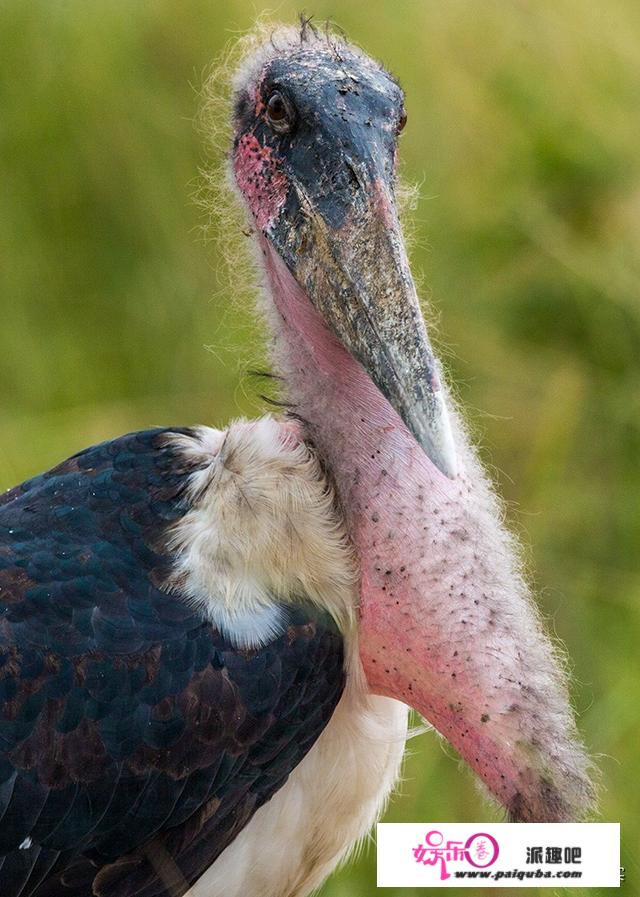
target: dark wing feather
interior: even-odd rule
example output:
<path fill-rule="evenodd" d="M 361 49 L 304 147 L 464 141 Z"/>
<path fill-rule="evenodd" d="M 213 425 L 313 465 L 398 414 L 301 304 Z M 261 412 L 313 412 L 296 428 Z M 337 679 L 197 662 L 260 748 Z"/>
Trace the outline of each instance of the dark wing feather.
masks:
<path fill-rule="evenodd" d="M 279 787 L 313 744 L 331 716 L 344 686 L 342 639 L 330 620 L 302 603 L 290 609 L 288 630 L 262 649 L 239 651 L 179 596 L 161 590 L 172 563 L 163 546 L 166 528 L 186 512 L 185 483 L 189 471 L 171 447 L 164 429 L 126 436 L 89 449 L 0 498 L 0 894 L 4 897 L 85 897 L 90 893 L 112 897 L 180 897 Z"/>

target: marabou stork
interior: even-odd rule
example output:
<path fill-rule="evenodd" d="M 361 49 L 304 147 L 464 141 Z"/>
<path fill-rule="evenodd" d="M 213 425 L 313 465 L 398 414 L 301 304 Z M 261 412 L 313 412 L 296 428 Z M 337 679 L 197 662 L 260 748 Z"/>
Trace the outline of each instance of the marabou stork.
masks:
<path fill-rule="evenodd" d="M 451 404 L 420 313 L 395 206 L 397 138 L 406 118 L 399 83 L 358 48 L 304 25 L 250 46 L 235 77 L 234 138 L 229 165 L 252 222 L 265 282 L 265 309 L 274 334 L 274 359 L 297 417 L 233 423 L 225 433 L 205 427 L 157 429 L 134 433 L 87 449 L 6 493 L 0 501 L 1 694 L 0 893 L 4 897 L 301 897 L 317 887 L 375 821 L 400 771 L 410 704 L 452 743 L 514 820 L 563 821 L 583 818 L 594 800 L 586 756 L 577 737 L 562 671 L 521 576 L 512 538 L 504 531 L 499 507 Z"/>

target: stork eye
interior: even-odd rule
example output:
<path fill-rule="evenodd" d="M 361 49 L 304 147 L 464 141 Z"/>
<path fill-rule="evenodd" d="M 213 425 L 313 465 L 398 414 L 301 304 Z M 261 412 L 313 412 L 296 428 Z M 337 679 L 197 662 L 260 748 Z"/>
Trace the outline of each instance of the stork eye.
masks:
<path fill-rule="evenodd" d="M 266 117 L 271 127 L 276 131 L 282 133 L 291 129 L 294 119 L 294 115 L 292 105 L 284 95 L 278 91 L 274 91 L 268 99 L 266 110 Z"/>
<path fill-rule="evenodd" d="M 397 134 L 401 133 L 404 129 L 406 125 L 407 121 L 407 115 L 406 111 L 404 107 L 402 107 L 399 118 L 397 128 Z"/>

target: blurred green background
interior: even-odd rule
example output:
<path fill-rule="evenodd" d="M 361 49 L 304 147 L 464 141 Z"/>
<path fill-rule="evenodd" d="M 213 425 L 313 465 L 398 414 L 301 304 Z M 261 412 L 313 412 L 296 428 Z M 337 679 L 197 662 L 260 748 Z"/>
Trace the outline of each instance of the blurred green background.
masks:
<path fill-rule="evenodd" d="M 422 186 L 415 221 L 414 263 L 440 315 L 440 346 L 508 504 L 511 523 L 525 538 L 531 570 L 549 626 L 567 644 L 572 661 L 575 703 L 587 743 L 602 767 L 602 819 L 622 822 L 628 894 L 638 895 L 640 871 L 633 854 L 640 845 L 638 636 L 640 627 L 640 10 L 637 0 L 486 0 L 408 0 L 318 0 L 306 10 L 334 20 L 402 79 L 410 122 L 401 142 L 405 176 Z M 9 486 L 95 441 L 154 424 L 224 423 L 232 415 L 259 413 L 258 385 L 247 374 L 263 343 L 248 306 L 234 302 L 215 241 L 206 246 L 198 235 L 203 215 L 191 198 L 204 157 L 203 140 L 193 125 L 204 70 L 231 36 L 249 27 L 263 7 L 240 1 L 0 0 L 0 429 L 0 489 Z M 392 820 L 479 820 L 493 817 L 471 780 L 432 733 L 412 741 L 403 786 L 385 818 Z M 326 884 L 324 897 L 365 897 L 376 892 L 372 849 Z M 292 22 L 300 7 L 283 1 L 275 18 Z"/>

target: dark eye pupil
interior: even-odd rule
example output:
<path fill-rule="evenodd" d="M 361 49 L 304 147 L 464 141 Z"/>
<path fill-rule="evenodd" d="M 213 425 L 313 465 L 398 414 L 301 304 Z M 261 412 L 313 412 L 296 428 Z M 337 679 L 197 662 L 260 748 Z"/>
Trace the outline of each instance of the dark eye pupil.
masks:
<path fill-rule="evenodd" d="M 400 117 L 398 123 L 398 133 L 402 131 L 407 123 L 407 114 L 404 108 L 401 110 Z"/>
<path fill-rule="evenodd" d="M 267 111 L 269 116 L 272 121 L 283 121 L 287 115 L 287 109 L 284 101 L 282 97 L 279 93 L 274 93 L 268 101 Z"/>

